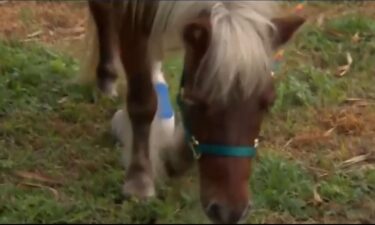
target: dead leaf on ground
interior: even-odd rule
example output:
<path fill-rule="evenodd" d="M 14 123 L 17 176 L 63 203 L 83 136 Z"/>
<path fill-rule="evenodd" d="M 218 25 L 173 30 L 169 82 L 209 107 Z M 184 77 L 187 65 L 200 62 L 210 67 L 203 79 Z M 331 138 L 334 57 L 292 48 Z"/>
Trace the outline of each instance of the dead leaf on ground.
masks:
<path fill-rule="evenodd" d="M 357 156 L 356 156 L 343 162 L 342 164 L 341 162 L 341 167 L 347 167 L 363 162 L 368 160 L 369 158 L 370 160 L 371 153 L 366 154 Z"/>
<path fill-rule="evenodd" d="M 359 35 L 359 32 L 357 32 L 352 38 L 352 43 L 356 43 L 360 42 L 360 38 L 361 39 Z"/>
<path fill-rule="evenodd" d="M 335 127 L 332 128 L 326 131 L 323 135 L 324 137 L 328 137 L 331 136 L 331 135 L 335 129 Z"/>
<path fill-rule="evenodd" d="M 58 33 L 66 35 L 79 35 L 85 32 L 85 27 L 81 26 L 76 26 L 78 27 L 68 28 L 57 28 L 56 27 L 55 32 Z"/>
<path fill-rule="evenodd" d="M 318 192 L 318 187 L 320 186 L 316 185 L 313 190 L 314 202 L 315 205 L 319 205 L 323 203 L 323 201 L 319 193 Z"/>
<path fill-rule="evenodd" d="M 347 64 L 342 66 L 339 66 L 337 70 L 335 75 L 339 77 L 341 77 L 348 73 L 353 62 L 353 60 L 350 53 L 348 53 L 346 54 L 347 58 Z"/>
<path fill-rule="evenodd" d="M 288 147 L 293 141 L 293 138 L 292 138 L 290 139 L 289 139 L 283 147 L 284 148 Z"/>
<path fill-rule="evenodd" d="M 332 134 L 335 129 L 335 127 L 332 128 L 324 132 L 322 131 L 312 131 L 306 132 L 299 134 L 292 138 L 288 140 L 284 147 L 285 148 L 292 144 L 293 144 L 294 147 L 301 145 L 310 144 L 315 142 L 324 141 L 328 140 Z"/>
<path fill-rule="evenodd" d="M 348 98 L 344 100 L 346 101 L 344 102 L 352 102 L 363 101 L 363 99 L 361 98 Z"/>
<path fill-rule="evenodd" d="M 351 104 L 355 106 L 365 107 L 370 105 L 373 104 L 369 102 L 365 99 L 357 98 L 348 98 L 344 100 L 344 104 L 345 103 Z"/>
<path fill-rule="evenodd" d="M 57 190 L 51 187 L 39 184 L 27 182 L 22 182 L 24 183 L 20 183 L 19 186 L 31 187 L 45 189 L 49 190 L 54 196 L 56 200 L 59 199 L 59 194 Z"/>
<path fill-rule="evenodd" d="M 38 38 L 29 38 L 21 40 L 22 43 L 36 42 L 41 40 Z"/>
<path fill-rule="evenodd" d="M 33 38 L 38 36 L 42 34 L 44 32 L 41 30 L 39 30 L 37 31 L 27 35 L 27 38 Z"/>
<path fill-rule="evenodd" d="M 324 14 L 320 14 L 317 19 L 317 26 L 320 27 L 322 26 L 325 20 L 325 15 Z"/>
<path fill-rule="evenodd" d="M 26 179 L 34 180 L 53 185 L 61 185 L 62 183 L 62 182 L 49 177 L 48 176 L 33 172 L 21 171 L 16 171 L 15 174 L 19 177 Z"/>
<path fill-rule="evenodd" d="M 62 104 L 66 102 L 67 100 L 68 102 L 68 97 L 64 97 L 59 100 L 58 101 L 59 104 Z"/>

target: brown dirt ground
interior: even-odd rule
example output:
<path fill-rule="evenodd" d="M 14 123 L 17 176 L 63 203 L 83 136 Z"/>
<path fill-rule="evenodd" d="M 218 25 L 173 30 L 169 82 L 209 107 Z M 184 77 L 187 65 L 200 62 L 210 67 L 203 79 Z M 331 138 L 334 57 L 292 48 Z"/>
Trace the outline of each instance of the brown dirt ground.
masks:
<path fill-rule="evenodd" d="M 74 55 L 74 46 L 81 43 L 84 37 L 86 18 L 87 20 L 87 11 L 84 2 L 57 2 L 47 1 L 43 2 L 39 1 L 0 1 L 0 38 L 8 40 L 13 39 L 21 40 L 25 42 L 37 42 L 58 48 Z"/>

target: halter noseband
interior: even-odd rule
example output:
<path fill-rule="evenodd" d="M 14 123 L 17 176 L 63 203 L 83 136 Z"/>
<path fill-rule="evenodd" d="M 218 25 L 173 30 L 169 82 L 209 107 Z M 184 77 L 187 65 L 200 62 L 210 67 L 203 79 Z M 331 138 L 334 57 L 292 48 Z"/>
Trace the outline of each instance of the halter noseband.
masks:
<path fill-rule="evenodd" d="M 182 100 L 182 96 L 184 81 L 185 74 L 184 72 L 181 78 L 180 87 L 179 91 L 177 95 L 177 103 L 180 109 L 182 117 L 182 121 L 184 126 L 185 132 L 185 138 L 191 149 L 195 158 L 198 159 L 204 154 L 220 156 L 229 157 L 235 157 L 250 158 L 255 157 L 258 144 L 258 139 L 255 139 L 254 146 L 236 146 L 228 145 L 206 144 L 202 144 L 196 139 L 192 133 L 189 125 L 187 122 L 185 112 L 185 106 Z"/>

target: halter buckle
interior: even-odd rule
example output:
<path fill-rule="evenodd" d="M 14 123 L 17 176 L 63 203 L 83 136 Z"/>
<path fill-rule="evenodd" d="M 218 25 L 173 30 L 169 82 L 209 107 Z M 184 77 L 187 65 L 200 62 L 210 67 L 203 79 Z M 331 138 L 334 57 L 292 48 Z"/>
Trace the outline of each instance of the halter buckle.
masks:
<path fill-rule="evenodd" d="M 257 137 L 254 141 L 254 147 L 257 148 L 258 148 L 259 144 L 259 140 Z"/>
<path fill-rule="evenodd" d="M 190 143 L 190 148 L 192 149 L 193 155 L 195 159 L 199 159 L 201 156 L 201 154 L 197 151 L 196 147 L 200 146 L 199 145 L 198 139 L 197 141 L 194 136 L 192 136 L 189 145 Z"/>

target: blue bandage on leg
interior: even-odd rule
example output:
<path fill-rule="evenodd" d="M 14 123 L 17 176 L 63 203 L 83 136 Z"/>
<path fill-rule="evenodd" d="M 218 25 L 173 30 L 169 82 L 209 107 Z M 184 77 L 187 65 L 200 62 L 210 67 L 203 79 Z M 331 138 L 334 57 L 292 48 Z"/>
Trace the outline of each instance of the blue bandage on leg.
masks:
<path fill-rule="evenodd" d="M 174 114 L 172 105 L 170 99 L 168 86 L 164 83 L 160 83 L 160 82 L 155 84 L 155 89 L 157 94 L 158 106 L 158 110 L 157 114 L 159 118 L 164 119 L 168 119 L 172 118 Z"/>

